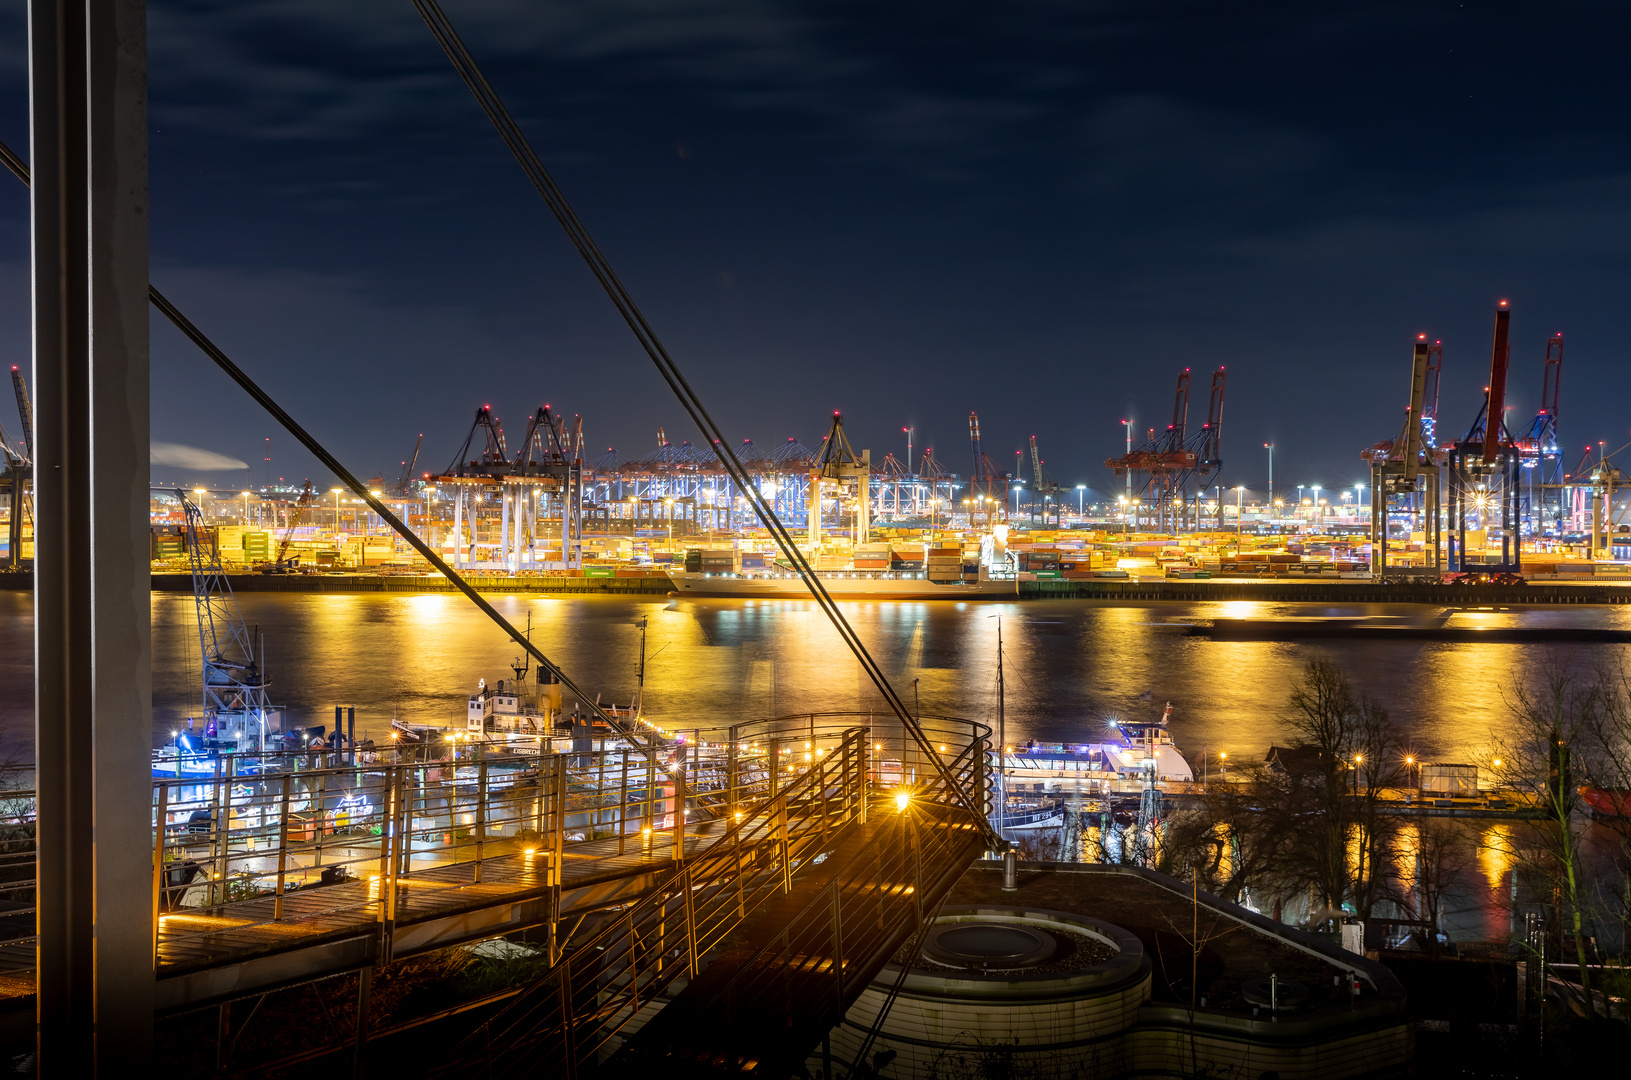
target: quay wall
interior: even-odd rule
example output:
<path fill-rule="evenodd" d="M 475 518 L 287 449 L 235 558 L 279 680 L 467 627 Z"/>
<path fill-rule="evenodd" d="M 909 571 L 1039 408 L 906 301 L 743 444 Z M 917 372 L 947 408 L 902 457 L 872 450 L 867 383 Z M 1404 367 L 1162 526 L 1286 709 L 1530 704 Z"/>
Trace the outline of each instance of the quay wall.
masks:
<path fill-rule="evenodd" d="M 1402 603 L 1455 607 L 1501 605 L 1631 605 L 1631 585 L 1602 585 L 1567 582 L 1514 585 L 1459 585 L 1424 583 L 1379 583 L 1351 580 L 1288 581 L 1173 580 L 1144 582 L 1107 580 L 1017 582 L 1019 599 L 1065 599 L 1112 602 L 1249 600 L 1290 603 Z M 321 593 L 404 592 L 452 592 L 453 586 L 439 575 L 340 573 L 303 575 L 232 574 L 227 577 L 234 591 Z M 518 576 L 473 574 L 465 578 L 481 592 L 598 595 L 668 595 L 673 587 L 665 577 Z M 151 577 L 153 591 L 192 591 L 190 574 L 160 573 Z M 33 585 L 30 573 L 0 571 L 0 591 L 29 591 Z M 1013 593 L 988 598 L 1011 599 Z"/>
<path fill-rule="evenodd" d="M 1569 582 L 1510 585 L 1465 585 L 1430 583 L 1380 583 L 1358 580 L 1276 581 L 1185 580 L 1178 579 L 1162 581 L 1072 580 L 1020 581 L 1018 585 L 1020 598 L 1125 601 L 1194 601 L 1249 600 L 1274 602 L 1347 603 L 1408 603 L 1447 606 L 1609 604 L 1631 604 L 1631 586 L 1585 584 Z"/>

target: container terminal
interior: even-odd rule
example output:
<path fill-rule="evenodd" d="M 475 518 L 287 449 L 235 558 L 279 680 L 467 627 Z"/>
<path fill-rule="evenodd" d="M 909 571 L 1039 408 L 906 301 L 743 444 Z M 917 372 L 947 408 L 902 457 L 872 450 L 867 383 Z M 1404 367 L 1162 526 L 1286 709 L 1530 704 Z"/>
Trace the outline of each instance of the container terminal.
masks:
<path fill-rule="evenodd" d="M 1563 335 L 1548 338 L 1542 363 L 1542 405 L 1528 429 L 1516 433 L 1485 418 L 1505 415 L 1510 307 L 1497 307 L 1489 386 L 1465 436 L 1444 438 L 1439 396 L 1443 346 L 1420 336 L 1410 351 L 1407 418 L 1398 434 L 1359 451 L 1371 480 L 1345 489 L 1274 488 L 1271 445 L 1269 487 L 1252 498 L 1223 479 L 1224 368 L 1211 374 L 1205 421 L 1190 422 L 1190 369 L 1178 375 L 1171 423 L 1136 446 L 1126 423 L 1126 453 L 1106 461 L 1117 494 L 1088 503 L 1086 484 L 1067 488 L 1048 471 L 1034 435 L 1012 469 L 1001 470 L 983 448 L 978 414 L 968 415 L 967 473 L 953 470 L 931 446 L 914 453 L 908 428 L 905 458 L 853 449 L 839 412 L 814 448 L 793 436 L 764 448 L 744 439 L 736 454 L 782 521 L 796 523 L 800 549 L 835 594 L 904 599 L 1092 592 L 1048 583 L 1238 580 L 1517 584 L 1631 585 L 1631 533 L 1621 473 L 1600 443 L 1569 468 L 1557 439 Z M 459 572 L 544 589 L 604 579 L 630 579 L 618 590 L 725 596 L 801 595 L 804 587 L 711 449 L 657 434 L 652 450 L 631 458 L 611 448 L 591 457 L 582 419 L 538 408 L 513 444 L 491 407 L 483 405 L 445 469 L 421 470 L 423 435 L 394 478 L 374 477 L 375 493 Z M 431 567 L 352 493 L 308 484 L 192 490 L 210 539 L 229 574 L 423 576 Z M 19 570 L 32 560 L 29 446 L 0 431 L 4 455 L 4 566 Z M 155 575 L 185 572 L 182 508 L 173 488 L 153 487 L 151 562 Z M 13 368 L 12 381 L 25 431 L 32 427 L 24 376 Z"/>

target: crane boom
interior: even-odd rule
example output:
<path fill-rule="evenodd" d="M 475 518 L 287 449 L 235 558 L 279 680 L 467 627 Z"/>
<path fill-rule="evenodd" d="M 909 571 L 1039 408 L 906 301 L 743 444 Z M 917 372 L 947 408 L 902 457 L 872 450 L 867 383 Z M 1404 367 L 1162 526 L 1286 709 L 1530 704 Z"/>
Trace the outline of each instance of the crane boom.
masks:
<path fill-rule="evenodd" d="M 1509 357 L 1508 338 L 1510 311 L 1507 301 L 1503 300 L 1498 304 L 1485 423 L 1483 438 L 1483 462 L 1488 465 L 1496 461 L 1503 439 L 1504 400 Z"/>
<path fill-rule="evenodd" d="M 22 429 L 18 442 L 25 460 L 31 458 L 34 444 L 34 417 L 23 374 L 17 365 L 12 365 L 11 374 Z"/>
<path fill-rule="evenodd" d="M 1032 435 L 1029 440 L 1030 446 L 1030 451 L 1033 467 L 1034 482 L 1036 490 L 1041 490 L 1044 484 L 1041 460 L 1039 454 L 1036 436 Z"/>
<path fill-rule="evenodd" d="M 419 433 L 414 450 L 406 463 L 400 483 L 405 493 L 412 481 L 413 474 L 423 442 L 424 434 Z"/>
<path fill-rule="evenodd" d="M 979 425 L 976 413 L 972 411 L 969 415 L 969 427 L 974 463 L 974 467 L 971 476 L 971 494 L 977 493 L 986 478 L 983 467 L 983 455 L 981 446 Z"/>
<path fill-rule="evenodd" d="M 1554 426 L 1559 413 L 1560 397 L 1561 366 L 1563 359 L 1563 344 L 1562 333 L 1552 335 L 1547 344 L 1543 369 L 1543 388 L 1541 400 L 1542 412 L 1551 416 Z"/>
<path fill-rule="evenodd" d="M 297 503 L 291 510 L 284 534 L 280 541 L 275 560 L 276 565 L 283 565 L 296 530 L 306 511 L 314 502 L 314 490 L 309 480 L 307 480 Z"/>

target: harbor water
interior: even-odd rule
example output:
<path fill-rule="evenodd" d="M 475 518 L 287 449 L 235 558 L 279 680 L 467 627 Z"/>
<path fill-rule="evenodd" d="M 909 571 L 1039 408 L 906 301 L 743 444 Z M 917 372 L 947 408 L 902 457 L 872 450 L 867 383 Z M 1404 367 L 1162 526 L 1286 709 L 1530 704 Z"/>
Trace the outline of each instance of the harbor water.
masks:
<path fill-rule="evenodd" d="M 1198 767 L 1202 754 L 1254 755 L 1288 738 L 1283 718 L 1289 688 L 1309 658 L 1328 655 L 1391 711 L 1421 760 L 1474 761 L 1508 722 L 1505 700 L 1516 683 L 1537 684 L 1553 666 L 1621 663 L 1629 646 L 1617 644 L 1474 644 L 1425 641 L 1217 641 L 1185 633 L 1188 625 L 1217 618 L 1278 618 L 1328 614 L 1423 615 L 1426 609 L 1375 606 L 1346 608 L 1253 602 L 1108 604 L 1073 601 L 971 602 L 845 603 L 845 614 L 907 702 L 917 697 L 923 710 L 995 723 L 998 620 L 1003 622 L 1008 740 L 1077 741 L 1095 737 L 1109 719 L 1153 720 L 1173 702 L 1172 738 Z M 812 602 L 792 600 L 756 601 L 502 595 L 492 603 L 519 627 L 531 622 L 534 641 L 591 695 L 626 704 L 636 692 L 641 617 L 648 617 L 646 713 L 664 727 L 708 726 L 787 712 L 881 708 L 881 699 Z M 285 707 L 291 724 L 332 724 L 334 705 L 355 706 L 359 734 L 383 735 L 393 714 L 410 723 L 458 723 L 478 679 L 508 678 L 517 649 L 461 596 L 443 594 L 262 594 L 238 597 L 246 622 L 262 636 L 273 703 Z M 198 710 L 198 633 L 190 594 L 153 594 L 154 742 Z M 13 753 L 30 754 L 32 624 L 28 594 L 0 593 L 0 738 Z M 1631 628 L 1631 610 L 1573 606 L 1456 614 L 1451 625 L 1581 626 Z"/>

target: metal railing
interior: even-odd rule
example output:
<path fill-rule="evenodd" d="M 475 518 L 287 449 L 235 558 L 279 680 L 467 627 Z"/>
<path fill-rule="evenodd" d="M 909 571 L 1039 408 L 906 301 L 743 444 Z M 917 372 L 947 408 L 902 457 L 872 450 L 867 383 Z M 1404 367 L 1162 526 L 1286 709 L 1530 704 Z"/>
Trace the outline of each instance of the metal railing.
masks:
<path fill-rule="evenodd" d="M 613 1041 L 641 1027 L 678 986 L 696 977 L 707 956 L 767 901 L 792 892 L 799 872 L 825 861 L 837 832 L 893 808 L 898 793 L 930 836 L 958 829 L 964 846 L 982 835 L 936 769 L 919 781 L 912 756 L 886 757 L 901 742 L 880 737 L 870 725 L 837 728 L 834 719 L 860 719 L 842 714 L 809 714 L 732 728 L 726 756 L 727 827 L 715 842 L 678 863 L 661 886 L 608 919 L 584 941 L 572 943 L 549 973 L 474 1032 L 449 1056 L 463 1067 L 480 1058 L 494 1075 L 531 1067 L 541 1060 L 559 1063 L 568 1075 L 616 1048 Z M 915 926 L 920 919 L 925 866 L 935 866 L 952 848 L 948 842 L 883 844 L 796 911 L 768 970 L 791 960 L 789 951 L 825 926 L 839 1001 L 849 988 L 842 981 L 848 957 L 861 955 L 900 934 L 903 919 Z M 982 807 L 986 802 L 987 729 L 966 722 L 924 718 L 921 722 L 953 764 L 949 774 Z M 874 930 L 853 929 L 849 945 L 832 946 L 842 933 L 834 889 L 856 894 L 844 900 L 871 906 Z M 768 953 L 761 948 L 730 984 L 735 999 L 757 991 Z M 741 783 L 743 761 L 761 764 L 763 780 Z"/>
<path fill-rule="evenodd" d="M 890 714 L 808 713 L 716 729 L 691 729 L 657 749 L 604 749 L 543 755 L 451 741 L 371 754 L 346 750 L 194 758 L 183 775 L 152 780 L 154 967 L 158 977 L 229 963 L 247 953 L 288 949 L 346 926 L 380 934 L 375 963 L 390 963 L 396 925 L 435 914 L 434 903 L 501 904 L 519 896 L 550 896 L 550 979 L 524 993 L 491 1023 L 548 1037 L 537 1002 L 567 1003 L 583 1042 L 570 1056 L 578 1063 L 643 1021 L 654 999 L 689 977 L 750 912 L 791 888 L 800 872 L 820 859 L 839 830 L 876 812 L 887 792 L 910 788 L 924 815 L 952 814 L 957 802 Z M 0 971 L 29 979 L 34 966 L 34 792 L 0 789 Z M 969 796 L 985 807 L 988 732 L 978 723 L 924 716 L 921 723 Z M 632 906 L 569 921 L 559 918 L 561 892 L 597 874 L 638 876 L 647 893 Z"/>

